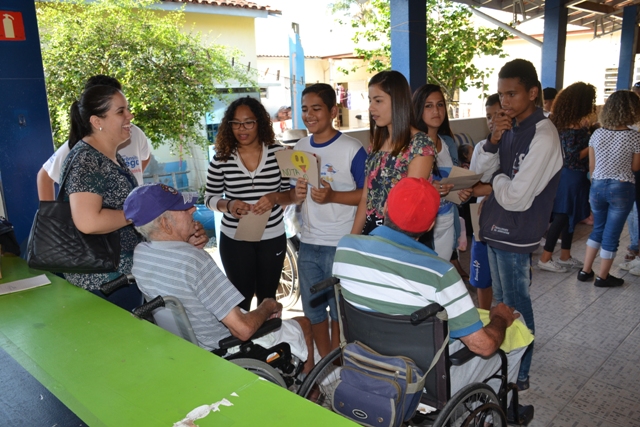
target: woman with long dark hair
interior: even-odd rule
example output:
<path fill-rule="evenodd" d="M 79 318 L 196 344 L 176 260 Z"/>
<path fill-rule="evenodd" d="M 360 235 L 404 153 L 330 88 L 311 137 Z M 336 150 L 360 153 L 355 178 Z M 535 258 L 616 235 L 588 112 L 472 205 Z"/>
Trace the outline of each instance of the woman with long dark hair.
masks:
<path fill-rule="evenodd" d="M 435 164 L 433 170 L 434 186 L 440 191 L 441 201 L 433 233 L 434 249 L 438 256 L 449 261 L 457 245 L 457 238 L 460 233 L 460 226 L 458 210 L 455 204 L 443 198 L 449 193 L 451 185 L 440 185 L 437 181 L 449 176 L 452 166 L 459 166 L 458 153 L 449 122 L 446 102 L 441 87 L 433 84 L 426 84 L 416 90 L 413 96 L 413 105 L 415 121 L 417 128 L 426 133 L 434 144 L 435 150 Z"/>
<path fill-rule="evenodd" d="M 383 223 L 385 203 L 390 189 L 401 179 L 407 176 L 430 179 L 434 160 L 433 144 L 425 133 L 415 127 L 412 110 L 410 87 L 405 77 L 397 71 L 384 71 L 375 75 L 369 82 L 370 144 L 366 165 L 365 184 L 362 198 L 358 207 L 351 234 L 367 234 Z"/>
<path fill-rule="evenodd" d="M 136 285 L 130 285 L 115 292 L 107 298 L 99 289 L 100 285 L 121 275 L 130 273 L 133 259 L 133 251 L 140 238 L 126 219 L 122 209 L 126 197 L 137 184 L 136 179 L 129 169 L 121 156 L 117 152 L 118 146 L 130 138 L 132 116 L 125 96 L 118 89 L 110 86 L 98 85 L 86 89 L 78 100 L 72 104 L 70 112 L 71 121 L 69 144 L 73 148 L 63 165 L 61 175 L 68 175 L 63 187 L 64 199 L 69 201 L 74 223 L 79 230 L 86 234 L 106 234 L 118 230 L 120 235 L 121 254 L 117 272 L 94 274 L 64 274 L 65 278 L 72 284 L 90 291 L 127 310 L 131 310 L 142 303 L 142 296 Z"/>

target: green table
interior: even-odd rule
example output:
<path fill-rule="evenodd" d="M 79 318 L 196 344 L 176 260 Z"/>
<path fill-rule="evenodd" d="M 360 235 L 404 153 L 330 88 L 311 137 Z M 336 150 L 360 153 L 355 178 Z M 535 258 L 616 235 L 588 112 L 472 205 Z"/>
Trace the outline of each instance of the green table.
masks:
<path fill-rule="evenodd" d="M 8 295 L 0 295 L 0 347 L 5 351 L 89 426 L 141 427 L 146 426 L 171 426 L 196 407 L 220 401 L 225 398 L 233 404 L 196 421 L 198 426 L 354 426 L 351 422 L 307 401 L 145 321 L 138 320 L 129 313 L 47 272 L 52 284 Z M 29 269 L 21 258 L 3 257 L 1 283 L 39 275 L 44 272 Z"/>

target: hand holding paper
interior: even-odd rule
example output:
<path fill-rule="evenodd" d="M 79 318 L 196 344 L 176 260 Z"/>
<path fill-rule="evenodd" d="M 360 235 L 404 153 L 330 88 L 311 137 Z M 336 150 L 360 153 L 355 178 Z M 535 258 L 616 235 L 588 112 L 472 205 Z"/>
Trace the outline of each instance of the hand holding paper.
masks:
<path fill-rule="evenodd" d="M 450 191 L 446 196 L 445 199 L 456 204 L 460 204 L 461 200 L 458 196 L 458 192 L 453 190 L 460 190 L 470 188 L 478 182 L 482 176 L 482 174 L 477 174 L 466 169 L 454 166 L 451 170 L 448 178 L 444 178 L 433 185 L 446 184 L 454 184 Z M 435 189 L 438 189 L 437 185 Z"/>
<path fill-rule="evenodd" d="M 294 179 L 303 178 L 307 180 L 313 187 L 320 188 L 320 183 L 319 168 L 318 164 L 319 160 L 314 154 L 297 150 L 281 150 L 276 153 L 276 157 L 282 176 Z"/>
<path fill-rule="evenodd" d="M 236 240 L 256 242 L 261 240 L 269 218 L 271 213 L 270 210 L 260 215 L 257 215 L 251 212 L 241 218 L 235 233 L 234 239 Z"/>
<path fill-rule="evenodd" d="M 321 183 L 322 187 L 318 188 L 312 187 L 311 190 L 311 197 L 313 201 L 319 204 L 323 204 L 330 203 L 332 199 L 333 195 L 333 191 L 329 182 L 322 180 Z"/>

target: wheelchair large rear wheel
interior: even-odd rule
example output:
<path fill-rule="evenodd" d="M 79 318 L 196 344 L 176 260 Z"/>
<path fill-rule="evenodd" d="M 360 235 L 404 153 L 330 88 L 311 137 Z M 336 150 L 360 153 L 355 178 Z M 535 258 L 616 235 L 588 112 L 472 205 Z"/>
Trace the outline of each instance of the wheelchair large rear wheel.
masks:
<path fill-rule="evenodd" d="M 488 425 L 495 427 L 507 427 L 506 417 L 500 406 L 500 403 L 495 393 L 491 387 L 483 383 L 474 383 L 468 385 L 463 388 L 447 402 L 434 423 L 432 427 L 484 427 Z"/>
<path fill-rule="evenodd" d="M 342 354 L 340 348 L 336 348 L 318 362 L 302 383 L 297 394 L 319 405 L 331 410 L 331 400 L 336 386 L 340 377 L 340 365 L 342 365 Z"/>
<path fill-rule="evenodd" d="M 231 359 L 230 362 L 235 364 L 243 368 L 248 371 L 253 373 L 266 380 L 287 389 L 286 384 L 280 373 L 269 365 L 261 360 L 245 358 Z"/>
<path fill-rule="evenodd" d="M 289 239 L 287 239 L 287 243 L 286 254 L 280 279 L 276 294 L 276 300 L 282 304 L 284 310 L 292 308 L 297 302 L 300 296 L 298 273 L 297 250 L 294 243 Z"/>

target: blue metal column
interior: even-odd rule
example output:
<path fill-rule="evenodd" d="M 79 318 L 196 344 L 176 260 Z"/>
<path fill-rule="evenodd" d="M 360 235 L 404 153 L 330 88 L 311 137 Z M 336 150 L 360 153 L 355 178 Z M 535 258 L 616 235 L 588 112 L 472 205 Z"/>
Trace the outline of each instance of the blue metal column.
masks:
<path fill-rule="evenodd" d="M 543 88 L 552 87 L 560 90 L 563 85 L 566 39 L 568 11 L 565 5 L 565 0 L 546 0 L 545 4 L 544 23 L 544 32 L 541 63 L 541 83 Z"/>
<path fill-rule="evenodd" d="M 292 23 L 292 27 L 289 38 L 290 60 L 290 87 L 292 115 L 292 125 L 293 129 L 306 129 L 302 120 L 301 100 L 302 92 L 305 88 L 305 68 L 304 53 L 299 32 L 299 27 L 297 23 Z"/>
<path fill-rule="evenodd" d="M 638 25 L 637 26 L 638 5 L 624 7 L 623 12 L 623 20 L 620 41 L 620 51 L 616 89 L 619 90 L 630 89 L 631 87 L 634 75 L 634 67 L 635 55 L 637 51 Z"/>
<path fill-rule="evenodd" d="M 391 61 L 393 69 L 402 73 L 407 79 L 413 91 L 427 82 L 426 11 L 426 1 L 414 0 L 390 0 L 391 45 Z"/>
<path fill-rule="evenodd" d="M 18 241 L 23 242 L 28 236 L 35 212 L 38 206 L 36 175 L 42 165 L 53 152 L 53 142 L 45 86 L 39 36 L 36 18 L 35 4 L 33 0 L 2 0 L 0 7 L 0 20 L 4 20 L 0 28 L 0 183 L 3 193 L 8 219 L 13 223 Z M 6 18 L 7 11 L 21 17 L 24 24 L 24 40 L 6 39 L 8 34 L 19 31 L 19 19 Z"/>

